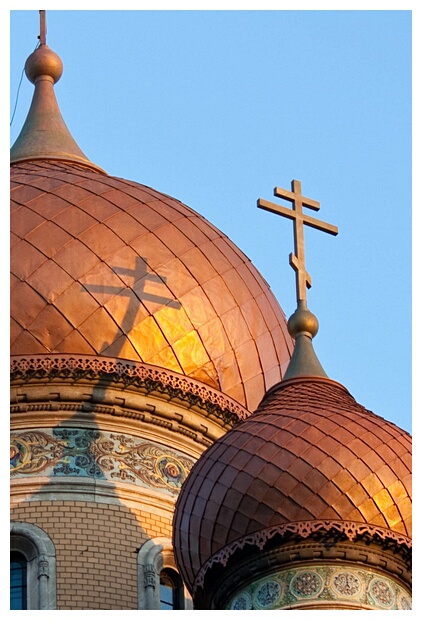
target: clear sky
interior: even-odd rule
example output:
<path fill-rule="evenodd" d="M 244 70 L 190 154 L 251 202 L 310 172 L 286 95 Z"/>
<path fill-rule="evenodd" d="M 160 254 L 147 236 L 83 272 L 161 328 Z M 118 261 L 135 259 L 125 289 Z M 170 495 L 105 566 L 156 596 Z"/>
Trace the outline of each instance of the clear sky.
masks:
<path fill-rule="evenodd" d="M 321 211 L 308 213 L 340 228 L 337 238 L 309 228 L 305 230 L 306 264 L 314 285 L 308 292 L 308 307 L 317 315 L 321 328 L 313 344 L 327 375 L 343 384 L 362 405 L 411 432 L 411 400 L 412 116 L 412 14 L 410 10 L 207 10 L 113 11 L 47 10 L 47 43 L 62 58 L 65 73 L 55 88 L 62 114 L 74 138 L 88 157 L 110 174 L 136 181 L 171 195 L 195 209 L 225 233 L 245 252 L 269 283 L 288 318 L 296 308 L 295 277 L 288 258 L 293 249 L 292 222 L 256 208 L 258 197 L 288 205 L 273 196 L 274 186 L 289 188 L 293 178 L 301 181 L 304 195 L 321 203 Z M 25 60 L 36 46 L 39 29 L 38 9 L 10 11 L 10 111 L 12 115 Z M 16 139 L 29 109 L 33 88 L 24 75 L 11 128 L 11 144 Z"/>

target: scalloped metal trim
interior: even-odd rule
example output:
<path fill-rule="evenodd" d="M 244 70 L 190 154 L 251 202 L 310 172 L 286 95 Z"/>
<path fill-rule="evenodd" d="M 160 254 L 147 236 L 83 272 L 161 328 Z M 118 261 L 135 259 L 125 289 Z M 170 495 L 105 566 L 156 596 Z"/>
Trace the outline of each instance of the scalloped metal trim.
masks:
<path fill-rule="evenodd" d="M 159 367 L 142 363 L 104 358 L 97 356 L 80 355 L 38 356 L 11 356 L 11 380 L 57 378 L 78 380 L 79 379 L 113 381 L 145 389 L 147 393 L 158 392 L 167 395 L 170 399 L 178 398 L 186 402 L 191 406 L 201 406 L 208 412 L 233 422 L 245 419 L 251 414 L 238 403 L 220 392 L 194 379 L 174 373 Z"/>
<path fill-rule="evenodd" d="M 390 541 L 399 547 L 404 547 L 410 550 L 412 546 L 412 540 L 401 534 L 378 526 L 350 521 L 324 520 L 316 520 L 282 524 L 277 526 L 273 526 L 245 536 L 231 543 L 212 556 L 200 569 L 194 583 L 194 592 L 198 587 L 203 587 L 206 573 L 215 564 L 226 565 L 230 557 L 238 550 L 242 549 L 247 545 L 255 546 L 262 551 L 267 542 L 277 534 L 282 535 L 289 533 L 297 535 L 304 539 L 317 532 L 324 531 L 332 531 L 345 535 L 350 542 L 361 536 L 368 535 L 375 540 Z"/>

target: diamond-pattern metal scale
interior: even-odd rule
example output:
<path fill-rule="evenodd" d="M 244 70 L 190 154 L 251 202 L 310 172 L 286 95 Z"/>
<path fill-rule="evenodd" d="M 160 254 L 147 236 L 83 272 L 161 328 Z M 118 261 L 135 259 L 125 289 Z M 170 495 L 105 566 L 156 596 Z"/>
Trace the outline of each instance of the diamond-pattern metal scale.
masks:
<path fill-rule="evenodd" d="M 11 165 L 11 265 L 12 279 L 11 302 L 11 355 L 54 353 L 73 353 L 109 356 L 154 364 L 192 377 L 220 390 L 253 412 L 267 389 L 279 381 L 288 363 L 293 347 L 284 314 L 267 284 L 246 256 L 222 233 L 201 216 L 177 200 L 137 183 L 103 174 L 77 164 L 42 161 Z"/>
<path fill-rule="evenodd" d="M 177 502 L 174 523 L 174 546 L 178 565 L 187 583 L 191 588 L 200 569 L 208 559 L 233 541 L 276 525 L 313 520 L 337 520 L 374 525 L 411 537 L 411 435 L 359 405 L 343 386 L 326 378 L 300 378 L 287 381 L 268 393 L 256 413 L 227 433 L 205 452 L 195 465 L 182 490 Z"/>

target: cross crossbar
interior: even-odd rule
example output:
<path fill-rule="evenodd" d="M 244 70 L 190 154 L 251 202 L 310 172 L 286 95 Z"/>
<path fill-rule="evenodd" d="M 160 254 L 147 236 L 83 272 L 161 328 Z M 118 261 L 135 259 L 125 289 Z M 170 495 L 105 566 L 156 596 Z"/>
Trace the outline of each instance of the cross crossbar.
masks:
<path fill-rule="evenodd" d="M 305 261 L 304 232 L 304 224 L 309 226 L 336 236 L 339 232 L 337 227 L 303 213 L 302 208 L 307 207 L 317 211 L 320 209 L 320 205 L 317 201 L 304 197 L 301 190 L 301 182 L 294 179 L 291 183 L 291 191 L 276 187 L 274 190 L 274 195 L 285 200 L 290 201 L 293 205 L 293 209 L 288 208 L 262 199 L 258 199 L 257 206 L 260 208 L 283 216 L 293 220 L 294 228 L 294 238 L 295 254 L 291 253 L 289 258 L 290 264 L 294 269 L 296 273 L 296 284 L 297 302 L 302 301 L 306 303 L 306 290 L 311 287 L 311 278 L 309 274 L 306 270 Z"/>

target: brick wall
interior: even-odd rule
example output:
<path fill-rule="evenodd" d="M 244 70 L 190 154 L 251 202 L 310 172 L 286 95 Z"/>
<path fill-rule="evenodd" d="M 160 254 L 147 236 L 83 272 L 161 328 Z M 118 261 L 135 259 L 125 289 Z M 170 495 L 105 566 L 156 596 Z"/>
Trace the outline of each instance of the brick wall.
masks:
<path fill-rule="evenodd" d="M 78 501 L 31 501 L 12 507 L 11 520 L 31 523 L 40 527 L 52 538 L 56 549 L 57 571 L 57 608 L 61 610 L 96 609 L 120 609 L 124 610 L 137 609 L 137 551 L 145 541 L 152 537 L 161 536 L 171 536 L 171 517 L 165 517 L 121 505 L 117 505 Z"/>

